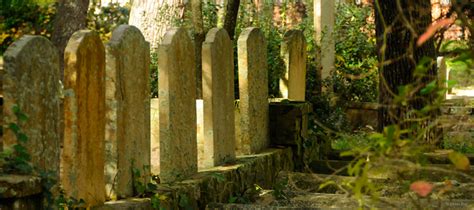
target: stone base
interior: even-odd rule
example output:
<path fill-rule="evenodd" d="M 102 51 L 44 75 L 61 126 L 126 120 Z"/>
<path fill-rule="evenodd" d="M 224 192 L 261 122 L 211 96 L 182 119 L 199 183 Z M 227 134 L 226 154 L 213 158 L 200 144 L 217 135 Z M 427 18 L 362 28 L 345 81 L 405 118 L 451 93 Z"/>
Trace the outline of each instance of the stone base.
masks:
<path fill-rule="evenodd" d="M 370 126 L 374 129 L 377 129 L 378 125 L 378 111 L 380 106 L 376 103 L 352 103 L 346 110 L 346 116 L 353 130 L 354 129 L 355 129 L 363 127 Z"/>
<path fill-rule="evenodd" d="M 148 198 L 130 198 L 132 199 L 127 199 L 116 201 L 109 201 L 104 203 L 103 205 L 91 208 L 94 210 L 153 210 L 150 199 Z"/>
<path fill-rule="evenodd" d="M 215 202 L 228 202 L 229 198 L 242 193 L 251 188 L 256 184 L 263 188 L 272 188 L 276 180 L 278 173 L 282 171 L 293 170 L 294 168 L 292 158 L 293 156 L 291 148 L 283 149 L 268 149 L 258 154 L 250 155 L 238 156 L 235 164 L 200 170 L 198 174 L 184 181 L 166 184 L 160 184 L 158 187 L 158 195 L 166 196 L 166 198 L 160 202 L 160 207 L 166 209 L 204 209 L 208 203 Z M 125 210 L 133 209 L 146 210 L 152 209 L 149 197 L 144 199 L 130 199 L 115 201 L 110 201 L 101 206 L 92 208 L 96 210 L 110 210 L 114 209 Z"/>
<path fill-rule="evenodd" d="M 42 204 L 41 191 L 42 193 L 41 185 L 41 181 L 39 177 L 22 175 L 0 175 L 0 210 L 9 209 L 39 209 Z"/>
<path fill-rule="evenodd" d="M 294 157 L 293 155 L 296 170 L 302 170 L 304 167 L 305 158 L 310 159 L 313 157 L 318 156 L 318 154 L 308 154 L 308 150 L 312 153 L 317 150 L 306 145 L 307 148 L 304 147 L 304 141 L 308 139 L 308 128 L 309 114 L 312 110 L 312 104 L 308 102 L 304 102 L 290 101 L 286 99 L 275 98 L 270 100 L 270 104 L 269 108 L 270 114 L 270 135 L 271 145 L 280 146 L 290 146 L 293 150 Z M 313 146 L 319 146 L 318 144 Z"/>

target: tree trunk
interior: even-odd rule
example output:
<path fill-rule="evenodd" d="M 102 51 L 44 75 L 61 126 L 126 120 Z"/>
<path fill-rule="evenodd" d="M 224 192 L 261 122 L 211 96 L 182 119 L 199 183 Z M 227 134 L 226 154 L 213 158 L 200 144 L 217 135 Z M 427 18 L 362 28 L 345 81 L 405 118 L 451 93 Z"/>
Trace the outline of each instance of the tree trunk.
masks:
<path fill-rule="evenodd" d="M 152 51 L 156 51 L 157 47 L 166 31 L 171 27 L 179 25 L 179 21 L 184 17 L 185 3 L 184 5 L 185 0 L 134 0 L 131 9 L 130 13 L 129 24 L 137 27 L 143 33 L 145 40 L 149 42 Z"/>
<path fill-rule="evenodd" d="M 197 91 L 196 95 L 198 99 L 202 99 L 202 44 L 205 39 L 205 33 L 203 23 L 202 9 L 202 5 L 201 0 L 191 0 L 192 22 L 193 22 L 194 34 L 195 49 L 196 67 L 196 91 Z"/>
<path fill-rule="evenodd" d="M 224 19 L 224 24 L 223 28 L 228 32 L 229 36 L 232 40 L 234 40 L 236 24 L 237 24 L 237 18 L 240 4 L 240 0 L 228 0 L 226 7 L 226 11 Z"/>
<path fill-rule="evenodd" d="M 436 79 L 435 50 L 432 38 L 420 46 L 416 46 L 416 40 L 424 32 L 431 22 L 431 7 L 430 0 L 376 0 L 374 5 L 376 9 L 376 29 L 378 54 L 380 63 L 379 78 L 379 102 L 382 106 L 379 112 L 379 130 L 381 131 L 385 126 L 396 124 L 406 128 L 411 127 L 414 123 L 407 123 L 408 119 L 415 117 L 409 110 L 418 110 L 431 103 L 433 98 L 431 94 L 425 95 L 420 95 L 420 89 L 430 81 Z M 431 59 L 432 62 L 427 64 L 426 71 L 423 75 L 414 74 L 416 65 L 425 57 Z M 418 122 L 418 126 L 426 126 L 429 120 L 422 122 Z M 409 87 L 405 92 L 408 94 L 403 94 L 401 86 Z M 398 95 L 405 95 L 401 98 L 406 98 L 406 103 L 403 102 Z"/>
<path fill-rule="evenodd" d="M 88 7 L 89 7 L 89 0 L 59 0 L 58 2 L 57 11 L 54 22 L 54 29 L 52 33 L 52 41 L 59 51 L 61 57 L 60 62 L 61 75 L 63 78 L 64 60 L 64 51 L 68 41 L 72 34 L 78 30 L 86 28 Z"/>

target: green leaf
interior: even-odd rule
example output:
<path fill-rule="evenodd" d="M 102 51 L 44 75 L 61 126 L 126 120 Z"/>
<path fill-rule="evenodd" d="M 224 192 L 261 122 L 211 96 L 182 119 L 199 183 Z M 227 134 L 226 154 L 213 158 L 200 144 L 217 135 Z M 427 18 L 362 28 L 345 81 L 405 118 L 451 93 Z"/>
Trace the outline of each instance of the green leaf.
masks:
<path fill-rule="evenodd" d="M 20 153 L 28 153 L 26 148 L 23 146 L 19 144 L 15 144 L 14 146 L 13 144 L 13 150 L 14 148 L 15 152 Z"/>
<path fill-rule="evenodd" d="M 12 108 L 13 113 L 17 115 L 19 112 L 20 114 L 20 109 L 18 105 L 14 105 Z"/>
<path fill-rule="evenodd" d="M 453 87 L 457 84 L 459 83 L 455 80 L 447 80 L 447 82 L 448 88 L 452 88 Z"/>
<path fill-rule="evenodd" d="M 161 202 L 159 198 L 159 194 L 156 194 L 152 196 L 151 199 L 152 208 L 155 209 L 159 209 L 160 207 Z"/>
<path fill-rule="evenodd" d="M 433 81 L 429 83 L 422 89 L 420 91 L 421 94 L 424 95 L 431 93 L 436 87 L 437 86 L 436 84 L 436 80 Z"/>
<path fill-rule="evenodd" d="M 212 173 L 211 176 L 215 178 L 217 181 L 217 182 L 221 183 L 219 182 L 224 182 L 226 180 L 223 174 L 221 173 L 214 172 L 216 173 Z"/>
<path fill-rule="evenodd" d="M 418 63 L 416 67 L 415 66 L 415 70 L 414 74 L 417 75 L 426 75 L 426 71 L 427 72 L 432 61 L 432 59 L 426 56 L 424 56 Z"/>
<path fill-rule="evenodd" d="M 320 183 L 319 190 L 320 190 L 330 185 L 335 185 L 336 184 L 335 181 L 331 180 L 325 182 L 321 184 Z"/>
<path fill-rule="evenodd" d="M 229 199 L 228 203 L 236 203 L 236 202 L 238 198 L 234 196 L 231 196 Z"/>
<path fill-rule="evenodd" d="M 135 168 L 133 168 L 132 171 L 134 178 L 138 178 L 141 177 L 141 174 L 139 169 Z"/>
<path fill-rule="evenodd" d="M 26 122 L 28 120 L 28 116 L 26 114 L 22 113 L 17 113 L 16 115 L 19 120 L 19 121 L 24 122 Z"/>
<path fill-rule="evenodd" d="M 345 157 L 354 155 L 354 152 L 352 151 L 343 151 L 345 152 L 341 152 L 340 155 L 341 157 Z"/>
<path fill-rule="evenodd" d="M 28 136 L 27 138 L 26 134 L 22 133 L 19 133 L 17 136 L 19 142 L 24 143 L 26 143 L 28 140 Z"/>
<path fill-rule="evenodd" d="M 152 183 L 148 183 L 147 186 L 147 190 L 148 192 L 152 191 L 156 191 L 158 189 L 157 185 Z"/>
<path fill-rule="evenodd" d="M 135 189 L 139 195 L 141 195 L 145 193 L 146 188 L 144 184 L 140 182 L 135 182 Z"/>
<path fill-rule="evenodd" d="M 426 105 L 428 106 L 424 106 L 420 111 L 422 114 L 426 114 L 434 108 L 430 105 Z"/>
<path fill-rule="evenodd" d="M 13 123 L 9 123 L 9 129 L 11 129 L 14 133 L 18 133 L 20 130 L 19 126 L 17 124 Z"/>
<path fill-rule="evenodd" d="M 187 196 L 187 195 L 184 194 L 180 196 L 179 202 L 179 206 L 185 208 L 189 207 L 189 200 Z"/>
<path fill-rule="evenodd" d="M 470 162 L 468 158 L 463 154 L 456 152 L 452 152 L 448 154 L 448 157 L 450 160 L 454 165 L 457 169 L 464 170 L 469 170 L 470 166 Z"/>

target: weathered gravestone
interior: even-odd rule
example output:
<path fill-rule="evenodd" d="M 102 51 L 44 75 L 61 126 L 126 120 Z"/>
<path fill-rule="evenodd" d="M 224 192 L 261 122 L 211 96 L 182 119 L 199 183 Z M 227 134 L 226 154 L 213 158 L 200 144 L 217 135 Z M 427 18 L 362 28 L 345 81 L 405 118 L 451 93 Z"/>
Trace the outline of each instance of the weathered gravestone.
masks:
<path fill-rule="evenodd" d="M 4 104 L 3 109 L 4 117 L 3 124 L 4 134 L 3 138 L 4 142 L 4 146 L 11 146 L 18 143 L 23 144 L 27 149 L 30 155 L 33 166 L 37 167 L 41 170 L 46 170 L 53 171 L 56 176 L 59 175 L 60 133 L 60 85 L 59 56 L 57 50 L 50 41 L 43 37 L 26 35 L 19 40 L 13 43 L 6 51 L 4 55 L 3 96 Z M 14 131 L 16 126 L 10 125 L 15 123 L 26 136 L 22 137 L 17 137 Z M 26 120 L 18 116 L 18 111 L 26 115 Z"/>
<path fill-rule="evenodd" d="M 104 162 L 105 116 L 105 54 L 104 47 L 97 33 L 87 30 L 82 30 L 74 33 L 70 39 L 65 50 L 64 107 L 64 143 L 61 162 L 62 164 L 61 183 L 65 191 L 66 195 L 79 199 L 83 199 L 88 205 L 95 205 L 103 203 L 105 199 Z"/>
<path fill-rule="evenodd" d="M 171 28 L 165 35 L 158 49 L 159 83 L 159 121 L 160 133 L 159 137 L 160 145 L 160 177 L 162 182 L 169 182 L 189 176 L 197 172 L 197 150 L 196 127 L 196 106 L 195 67 L 194 48 L 193 43 L 186 31 L 182 28 Z"/>
<path fill-rule="evenodd" d="M 320 75 L 320 79 L 323 81 L 331 76 L 332 73 L 335 69 L 335 59 L 336 55 L 335 48 L 335 34 L 334 30 L 336 13 L 336 1 L 320 0 L 314 0 L 313 2 L 316 13 L 314 15 L 315 36 L 315 40 L 318 46 L 320 46 L 320 57 L 316 59 L 319 64 L 321 68 L 319 71 Z M 324 91 L 333 92 L 332 88 L 330 88 L 323 86 L 322 89 Z"/>
<path fill-rule="evenodd" d="M 159 146 L 159 130 L 160 132 L 159 125 L 159 99 L 157 98 L 152 98 L 150 102 L 150 123 L 151 129 L 150 127 L 151 149 L 150 147 L 151 153 L 151 173 L 154 174 L 159 174 L 160 172 L 160 168 L 159 164 L 160 159 Z"/>
<path fill-rule="evenodd" d="M 446 64 L 446 58 L 441 56 L 439 57 L 437 57 L 438 77 L 438 84 L 440 88 L 448 90 L 447 91 L 445 95 L 445 99 L 448 94 L 452 93 L 452 89 L 448 89 L 449 71 Z"/>
<path fill-rule="evenodd" d="M 203 72 L 202 77 L 204 108 L 204 127 L 203 136 L 204 146 L 203 153 L 199 154 L 203 157 L 202 167 L 212 167 L 235 159 L 235 139 L 234 108 L 234 72 L 233 51 L 232 42 L 224 29 L 213 28 L 209 31 L 203 44 L 202 55 Z"/>
<path fill-rule="evenodd" d="M 196 133 L 197 138 L 198 158 L 198 168 L 201 169 L 206 168 L 204 162 L 211 157 L 210 155 L 206 155 L 204 150 L 206 146 L 205 144 L 207 143 L 204 139 L 204 103 L 203 99 L 197 99 L 196 102 L 196 123 L 197 129 Z"/>
<path fill-rule="evenodd" d="M 3 65 L 4 67 L 3 57 L 0 57 L 0 97 L 0 125 L 3 125 L 3 104 L 3 80 L 4 70 Z M 1 138 L 2 135 L 3 137 L 3 130 L 4 130 L 1 126 L 0 128 L 0 152 L 4 151 L 3 150 L 3 138 Z"/>
<path fill-rule="evenodd" d="M 286 71 L 284 76 L 280 80 L 280 91 L 283 97 L 292 100 L 301 101 L 305 101 L 306 67 L 306 41 L 303 33 L 299 30 L 291 30 L 286 33 L 281 47 L 281 53 L 286 65 Z"/>
<path fill-rule="evenodd" d="M 132 169 L 140 170 L 142 174 L 150 174 L 150 97 L 149 76 L 150 52 L 148 44 L 139 30 L 135 26 L 121 25 L 114 30 L 110 41 L 106 46 L 106 95 L 107 117 L 105 147 L 106 156 L 105 163 L 106 187 L 107 194 L 110 198 L 125 197 L 133 196 L 133 178 Z"/>
<path fill-rule="evenodd" d="M 152 174 L 160 174 L 160 152 L 159 135 L 160 131 L 159 126 L 159 99 L 154 97 L 151 101 L 151 114 L 150 118 L 151 122 L 151 131 L 150 129 L 151 137 L 151 170 Z M 202 139 L 203 133 L 203 99 L 196 99 L 196 122 L 198 149 L 198 153 L 203 154 L 204 146 L 205 141 L 201 141 L 198 139 Z M 198 164 L 203 162 L 203 156 L 198 154 Z"/>
<path fill-rule="evenodd" d="M 238 125 L 237 144 L 237 150 L 239 154 L 250 154 L 258 152 L 269 145 L 269 114 L 268 91 L 267 59 L 266 48 L 266 41 L 264 36 L 260 29 L 251 27 L 243 30 L 238 40 L 239 92 L 240 97 L 239 108 L 240 125 Z"/>

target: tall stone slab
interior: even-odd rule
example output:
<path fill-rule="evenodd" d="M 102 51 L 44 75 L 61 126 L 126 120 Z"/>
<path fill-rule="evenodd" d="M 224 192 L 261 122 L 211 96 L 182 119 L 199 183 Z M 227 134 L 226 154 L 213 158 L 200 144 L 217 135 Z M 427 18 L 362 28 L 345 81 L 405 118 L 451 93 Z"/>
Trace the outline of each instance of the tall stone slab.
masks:
<path fill-rule="evenodd" d="M 3 90 L 3 112 L 4 146 L 11 146 L 14 144 L 21 143 L 27 148 L 34 166 L 42 170 L 53 171 L 58 177 L 59 173 L 60 137 L 60 86 L 59 55 L 57 50 L 50 41 L 43 37 L 27 35 L 12 44 L 6 51 L 4 55 Z M 28 138 L 26 142 L 21 142 L 12 130 L 8 128 L 11 123 L 17 124 L 21 130 Z M 13 110 L 14 107 L 18 107 L 20 112 L 28 115 L 26 122 L 19 119 Z"/>
<path fill-rule="evenodd" d="M 0 97 L 1 95 L 0 102 L 0 125 L 3 125 L 3 104 L 3 83 L 4 67 L 3 57 L 0 57 Z M 0 128 L 0 152 L 2 152 L 4 143 L 3 142 L 3 138 L 1 138 L 3 135 L 3 128 Z"/>
<path fill-rule="evenodd" d="M 160 172 L 160 164 L 159 166 L 160 160 L 159 138 L 159 101 L 159 99 L 157 98 L 152 98 L 150 104 L 150 126 L 151 150 L 151 173 L 154 174 L 159 174 Z"/>
<path fill-rule="evenodd" d="M 284 76 L 280 80 L 280 91 L 283 97 L 291 100 L 300 101 L 305 101 L 306 75 L 306 41 L 303 33 L 299 30 L 291 30 L 286 32 L 284 38 L 281 48 L 281 54 L 286 65 L 286 71 Z"/>
<path fill-rule="evenodd" d="M 194 46 L 192 40 L 183 28 L 172 28 L 166 32 L 162 42 L 158 49 L 159 85 L 159 119 L 160 133 L 159 137 L 160 141 L 160 177 L 162 182 L 170 182 L 187 177 L 197 172 L 197 150 L 196 127 L 196 104 L 195 69 Z"/>
<path fill-rule="evenodd" d="M 335 38 L 334 33 L 336 6 L 336 1 L 326 0 L 314 0 L 314 9 L 315 13 L 314 18 L 315 35 L 315 39 L 317 43 L 320 47 L 320 51 L 318 56 L 317 61 L 321 66 L 320 74 L 321 76 L 321 80 L 324 80 L 330 77 L 331 73 L 335 70 Z M 326 89 L 323 87 L 323 92 L 332 92 L 332 89 Z"/>
<path fill-rule="evenodd" d="M 151 117 L 150 115 L 151 122 L 151 131 L 150 129 L 151 137 L 151 174 L 160 174 L 160 150 L 159 135 L 160 131 L 159 126 L 159 98 L 151 98 Z M 196 125 L 197 132 L 198 152 L 203 153 L 204 146 L 203 135 L 203 99 L 196 99 L 196 116 L 197 120 Z M 198 166 L 201 165 L 203 156 L 198 154 Z"/>
<path fill-rule="evenodd" d="M 268 91 L 267 57 L 266 48 L 266 41 L 264 36 L 260 29 L 251 27 L 243 30 L 238 40 L 239 88 L 240 101 L 239 103 L 240 123 L 237 136 L 237 150 L 238 154 L 250 154 L 258 152 L 269 145 L 269 114 Z"/>
<path fill-rule="evenodd" d="M 205 141 L 204 134 L 204 103 L 203 99 L 197 99 L 196 102 L 196 120 L 197 132 L 196 130 L 197 138 L 198 158 L 198 169 L 202 169 L 206 167 L 204 163 L 206 161 L 206 157 L 212 157 L 209 155 L 205 155 L 205 151 L 204 150 L 206 146 L 205 144 L 208 143 Z"/>
<path fill-rule="evenodd" d="M 107 194 L 111 199 L 129 197 L 133 195 L 133 182 L 132 169 L 139 169 L 142 174 L 150 174 L 150 95 L 149 76 L 150 54 L 149 46 L 141 33 L 136 27 L 127 25 L 121 25 L 113 31 L 111 39 L 106 46 L 106 99 L 107 117 L 105 147 L 106 156 L 105 163 L 106 188 Z"/>
<path fill-rule="evenodd" d="M 83 199 L 88 205 L 97 205 L 105 202 L 104 157 L 105 121 L 106 117 L 105 106 L 105 52 L 103 44 L 98 34 L 88 30 L 81 30 L 74 33 L 67 44 L 65 51 L 64 100 L 64 142 L 61 162 L 62 166 L 61 177 L 61 183 L 65 191 L 66 195 L 79 199 Z"/>
<path fill-rule="evenodd" d="M 202 78 L 204 109 L 204 144 L 204 148 L 199 155 L 203 156 L 203 163 L 202 167 L 212 167 L 235 159 L 235 139 L 234 108 L 234 73 L 233 50 L 232 43 L 225 29 L 212 28 L 208 33 L 203 44 L 202 53 L 202 61 L 203 73 Z"/>
<path fill-rule="evenodd" d="M 448 95 L 448 94 L 452 93 L 452 89 L 448 89 L 449 71 L 446 64 L 446 58 L 441 56 L 437 57 L 438 76 L 438 84 L 442 89 L 446 89 L 446 93 L 444 97 L 446 98 Z"/>

